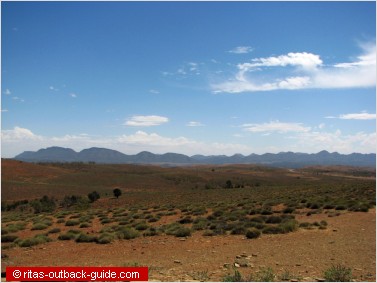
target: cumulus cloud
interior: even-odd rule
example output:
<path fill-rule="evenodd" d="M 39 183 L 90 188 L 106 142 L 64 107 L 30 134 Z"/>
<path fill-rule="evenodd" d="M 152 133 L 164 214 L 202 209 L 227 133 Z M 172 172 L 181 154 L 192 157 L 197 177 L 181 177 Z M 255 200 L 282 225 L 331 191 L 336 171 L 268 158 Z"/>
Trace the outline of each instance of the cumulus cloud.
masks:
<path fill-rule="evenodd" d="M 249 53 L 253 51 L 253 48 L 249 46 L 240 46 L 236 47 L 228 51 L 229 53 L 240 54 L 245 54 Z"/>
<path fill-rule="evenodd" d="M 1 138 L 2 142 L 9 142 L 23 140 L 42 140 L 42 137 L 34 134 L 33 132 L 28 129 L 16 126 L 14 129 L 10 130 L 2 130 L 1 133 Z"/>
<path fill-rule="evenodd" d="M 8 89 L 4 89 L 6 90 L 2 92 L 6 95 L 11 95 L 11 91 Z"/>
<path fill-rule="evenodd" d="M 157 126 L 168 122 L 169 120 L 167 117 L 152 115 L 148 116 L 134 116 L 132 117 L 123 124 L 127 126 L 138 127 L 142 127 Z"/>
<path fill-rule="evenodd" d="M 243 124 L 241 127 L 246 131 L 254 133 L 273 132 L 281 133 L 296 132 L 308 132 L 312 128 L 303 126 L 301 123 L 286 123 L 278 121 L 272 121 L 268 123 L 254 124 Z"/>
<path fill-rule="evenodd" d="M 77 98 L 77 95 L 74 93 L 70 93 L 69 96 L 71 96 L 73 98 Z"/>
<path fill-rule="evenodd" d="M 191 121 L 187 123 L 186 126 L 193 127 L 200 127 L 205 125 L 200 122 L 195 121 Z"/>
<path fill-rule="evenodd" d="M 319 55 L 306 52 L 290 53 L 278 56 L 274 56 L 263 58 L 255 58 L 248 62 L 238 64 L 235 76 L 225 81 L 215 83 L 211 85 L 213 92 L 218 93 L 222 92 L 233 93 L 264 91 L 269 91 L 281 89 L 329 88 L 340 88 L 373 87 L 376 85 L 376 45 L 375 43 L 361 45 L 362 53 L 350 62 L 344 62 L 331 65 L 325 65 Z"/>
<path fill-rule="evenodd" d="M 334 132 L 325 132 L 315 131 L 300 133 L 296 136 L 289 137 L 292 139 L 297 141 L 296 148 L 310 148 L 313 152 L 317 152 L 321 150 L 325 149 L 332 152 L 334 151 L 349 154 L 354 152 L 363 153 L 367 153 L 376 152 L 376 133 L 369 133 L 361 132 L 354 134 L 347 135 L 343 135 L 339 129 Z"/>
<path fill-rule="evenodd" d="M 353 120 L 376 120 L 376 115 L 375 113 L 373 114 L 365 112 L 360 112 L 362 113 L 354 113 L 346 114 L 342 114 L 336 117 L 334 116 L 328 116 L 324 118 L 327 118 L 334 119 Z"/>

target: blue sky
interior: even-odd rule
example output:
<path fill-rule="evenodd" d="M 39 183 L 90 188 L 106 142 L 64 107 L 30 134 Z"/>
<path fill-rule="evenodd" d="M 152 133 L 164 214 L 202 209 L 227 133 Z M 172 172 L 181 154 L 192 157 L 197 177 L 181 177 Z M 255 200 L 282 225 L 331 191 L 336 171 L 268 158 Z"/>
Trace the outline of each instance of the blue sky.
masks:
<path fill-rule="evenodd" d="M 174 152 L 188 154 L 244 154 L 288 151 L 313 153 L 324 150 L 346 153 L 356 152 L 367 153 L 376 152 L 376 2 L 110 2 L 2 2 L 2 52 L 1 117 L 2 157 L 11 157 L 24 151 L 53 146 L 69 147 L 78 151 L 93 146 L 111 148 L 130 155 L 145 150 L 157 153 Z"/>

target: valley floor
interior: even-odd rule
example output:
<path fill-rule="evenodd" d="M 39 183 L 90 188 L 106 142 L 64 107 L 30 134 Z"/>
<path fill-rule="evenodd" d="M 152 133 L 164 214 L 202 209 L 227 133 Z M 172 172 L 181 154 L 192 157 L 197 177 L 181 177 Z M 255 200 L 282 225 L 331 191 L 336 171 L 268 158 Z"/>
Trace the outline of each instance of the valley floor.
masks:
<path fill-rule="evenodd" d="M 196 232 L 189 238 L 178 238 L 170 236 L 141 237 L 131 240 L 115 241 L 107 245 L 100 245 L 92 243 L 76 243 L 72 241 L 55 241 L 27 248 L 14 247 L 3 251 L 7 256 L 2 262 L 2 272 L 8 266 L 149 266 L 149 280 L 156 281 L 222 281 L 227 274 L 234 274 L 233 266 L 236 261 L 242 261 L 247 263 L 248 267 L 238 267 L 239 272 L 246 277 L 251 274 L 256 274 L 260 269 L 271 267 L 276 275 L 275 281 L 282 281 L 281 274 L 289 272 L 291 281 L 316 281 L 323 277 L 323 271 L 334 265 L 341 264 L 351 268 L 355 281 L 376 281 L 376 209 L 370 209 L 368 213 L 360 212 L 347 212 L 339 216 L 330 218 L 324 215 L 299 216 L 301 221 L 318 221 L 326 218 L 328 225 L 327 229 L 321 230 L 317 229 L 311 230 L 300 229 L 293 233 L 273 235 L 263 235 L 257 239 L 248 240 L 243 236 L 235 235 L 204 237 L 201 232 Z"/>

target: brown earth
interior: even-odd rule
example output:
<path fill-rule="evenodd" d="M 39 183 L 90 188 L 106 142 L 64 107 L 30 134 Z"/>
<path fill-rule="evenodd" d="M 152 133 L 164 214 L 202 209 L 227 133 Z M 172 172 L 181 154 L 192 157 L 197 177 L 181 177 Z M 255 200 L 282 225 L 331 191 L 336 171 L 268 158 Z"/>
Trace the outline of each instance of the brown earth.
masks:
<path fill-rule="evenodd" d="M 72 241 L 56 241 L 28 248 L 17 247 L 1 251 L 9 257 L 2 260 L 2 272 L 9 266 L 148 266 L 150 271 L 149 279 L 160 281 L 221 281 L 226 274 L 233 274 L 233 266 L 236 260 L 242 260 L 249 263 L 250 267 L 242 267 L 238 268 L 242 275 L 254 274 L 264 267 L 271 267 L 277 275 L 285 271 L 289 271 L 294 279 L 302 281 L 314 281 L 323 277 L 323 271 L 334 265 L 341 264 L 352 268 L 352 274 L 356 281 L 376 281 L 376 209 L 370 209 L 368 213 L 360 212 L 346 212 L 336 217 L 328 217 L 324 215 L 298 216 L 298 220 L 311 222 L 325 219 L 328 223 L 327 229 L 322 230 L 316 229 L 310 230 L 300 229 L 296 232 L 276 235 L 263 235 L 258 239 L 249 240 L 242 236 L 229 235 L 223 236 L 204 237 L 201 232 L 195 232 L 192 236 L 185 239 L 167 236 L 142 237 L 127 241 L 123 240 L 104 245 L 82 243 L 78 244 Z M 282 281 L 277 276 L 276 281 Z"/>

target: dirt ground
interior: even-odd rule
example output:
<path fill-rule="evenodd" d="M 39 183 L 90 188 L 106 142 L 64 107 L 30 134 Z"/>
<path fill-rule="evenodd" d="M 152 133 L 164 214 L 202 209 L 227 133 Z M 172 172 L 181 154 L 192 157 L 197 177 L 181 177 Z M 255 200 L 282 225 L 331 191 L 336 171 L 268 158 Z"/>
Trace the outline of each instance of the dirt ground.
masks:
<path fill-rule="evenodd" d="M 78 243 L 71 241 L 56 241 L 28 248 L 16 247 L 2 252 L 9 257 L 2 260 L 2 272 L 8 266 L 132 266 L 136 265 L 149 267 L 149 279 L 153 281 L 221 281 L 226 274 L 234 274 L 233 267 L 235 262 L 245 261 L 248 266 L 237 268 L 242 275 L 254 274 L 264 267 L 271 267 L 278 276 L 285 271 L 289 271 L 293 278 L 302 281 L 316 281 L 323 277 L 323 271 L 332 265 L 341 264 L 352 268 L 352 274 L 356 281 L 376 281 L 376 209 L 371 209 L 368 213 L 358 212 L 347 212 L 335 217 L 329 217 L 322 215 L 301 216 L 296 220 L 313 222 L 325 219 L 328 223 L 327 229 L 323 230 L 316 229 L 310 230 L 300 229 L 296 232 L 276 235 L 263 235 L 257 239 L 248 240 L 243 236 L 222 236 L 204 237 L 200 231 L 187 238 L 178 238 L 171 236 L 157 236 L 118 241 L 105 245 Z M 277 276 L 276 281 L 282 281 Z"/>

